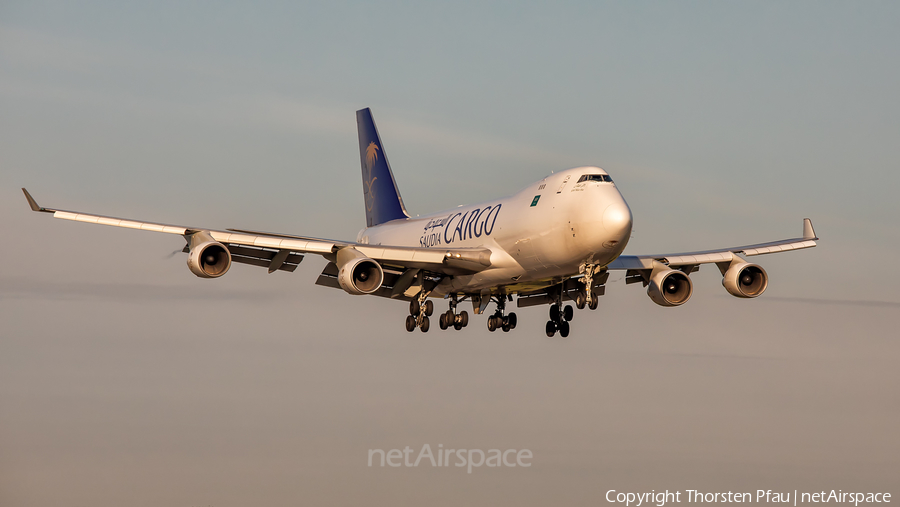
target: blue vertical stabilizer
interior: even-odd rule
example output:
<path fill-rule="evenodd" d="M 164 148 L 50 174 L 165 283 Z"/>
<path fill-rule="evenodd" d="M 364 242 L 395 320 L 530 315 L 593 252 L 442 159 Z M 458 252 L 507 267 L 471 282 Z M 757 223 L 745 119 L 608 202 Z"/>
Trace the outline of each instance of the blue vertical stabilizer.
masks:
<path fill-rule="evenodd" d="M 369 108 L 357 111 L 357 119 L 367 223 L 368 227 L 378 225 L 392 220 L 409 218 L 399 192 Z"/>

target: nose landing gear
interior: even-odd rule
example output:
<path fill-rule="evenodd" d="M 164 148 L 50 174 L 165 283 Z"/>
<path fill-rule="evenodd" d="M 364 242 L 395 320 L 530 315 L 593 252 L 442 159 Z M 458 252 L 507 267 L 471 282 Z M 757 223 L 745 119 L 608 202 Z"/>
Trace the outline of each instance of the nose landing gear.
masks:
<path fill-rule="evenodd" d="M 590 264 L 583 264 L 580 269 L 584 274 L 584 275 L 581 281 L 584 285 L 584 289 L 581 290 L 576 297 L 576 305 L 578 309 L 583 309 L 586 305 L 592 310 L 596 310 L 599 305 L 598 295 L 593 290 L 593 278 L 595 273 L 599 271 L 596 265 Z"/>

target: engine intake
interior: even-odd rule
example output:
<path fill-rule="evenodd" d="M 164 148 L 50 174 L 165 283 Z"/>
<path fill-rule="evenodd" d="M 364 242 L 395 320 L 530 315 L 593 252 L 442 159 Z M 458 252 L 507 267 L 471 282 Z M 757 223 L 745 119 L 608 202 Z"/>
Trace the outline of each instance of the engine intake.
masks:
<path fill-rule="evenodd" d="M 225 274 L 229 269 L 232 262 L 231 255 L 227 247 L 221 243 L 215 241 L 208 233 L 202 232 L 192 234 L 189 239 L 190 249 L 187 260 L 187 264 L 192 273 L 201 278 L 216 278 Z"/>
<path fill-rule="evenodd" d="M 384 273 L 380 264 L 372 259 L 366 257 L 357 250 L 350 248 L 345 248 L 337 253 L 337 263 L 339 267 L 338 281 L 342 289 L 351 294 L 358 295 L 371 294 L 380 288 L 384 280 Z"/>
<path fill-rule="evenodd" d="M 753 298 L 759 296 L 766 290 L 768 282 L 768 276 L 765 270 L 760 266 L 756 264 L 744 263 L 739 263 L 728 268 L 723 277 L 722 283 L 728 292 L 734 296 L 742 298 Z"/>
<path fill-rule="evenodd" d="M 647 291 L 648 295 L 656 304 L 668 307 L 681 305 L 688 301 L 692 294 L 692 282 L 688 275 L 681 271 L 675 270 L 665 270 L 657 273 L 651 277 Z"/>

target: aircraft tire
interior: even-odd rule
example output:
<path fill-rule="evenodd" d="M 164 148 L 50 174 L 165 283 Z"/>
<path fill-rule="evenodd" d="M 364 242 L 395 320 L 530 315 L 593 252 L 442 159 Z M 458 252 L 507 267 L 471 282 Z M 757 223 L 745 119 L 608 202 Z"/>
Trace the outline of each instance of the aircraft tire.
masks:
<path fill-rule="evenodd" d="M 441 330 L 446 330 L 448 327 L 448 321 L 447 314 L 441 314 L 439 318 L 439 326 Z"/>
<path fill-rule="evenodd" d="M 469 320 L 467 311 L 463 310 L 460 314 L 459 313 L 461 325 L 462 327 L 466 327 L 468 324 Z"/>
<path fill-rule="evenodd" d="M 586 295 L 584 291 L 579 291 L 577 295 L 575 300 L 576 306 L 579 310 L 584 309 L 584 308 L 586 304 Z"/>
<path fill-rule="evenodd" d="M 496 324 L 494 318 L 494 316 L 490 316 L 487 321 L 487 325 L 490 332 L 494 332 L 496 329 Z"/>
<path fill-rule="evenodd" d="M 560 335 L 563 339 L 564 338 L 568 337 L 570 330 L 569 322 L 563 321 L 559 323 L 559 329 Z"/>
<path fill-rule="evenodd" d="M 563 312 L 563 316 L 566 322 L 567 321 L 571 321 L 573 318 L 574 314 L 574 310 L 572 306 L 570 305 L 566 305 Z"/>
<path fill-rule="evenodd" d="M 410 301 L 409 311 L 410 315 L 414 316 L 419 314 L 420 312 L 420 305 L 417 299 L 414 299 Z"/>
<path fill-rule="evenodd" d="M 406 329 L 408 332 L 412 332 L 417 327 L 416 323 L 416 319 L 414 316 L 410 315 L 406 318 Z"/>
<path fill-rule="evenodd" d="M 424 317 L 422 321 L 421 327 L 421 331 L 424 332 L 428 332 L 430 328 L 430 321 L 428 317 Z"/>
<path fill-rule="evenodd" d="M 559 321 L 560 314 L 559 307 L 557 304 L 552 304 L 550 308 L 549 316 L 551 321 L 555 322 Z"/>
<path fill-rule="evenodd" d="M 547 337 L 551 338 L 555 335 L 556 331 L 556 324 L 552 321 L 548 321 L 545 326 L 545 330 Z"/>
<path fill-rule="evenodd" d="M 517 317 L 515 313 L 510 313 L 508 317 L 510 326 L 511 329 L 515 329 L 517 324 Z"/>
<path fill-rule="evenodd" d="M 430 317 L 433 313 L 434 307 L 433 302 L 429 300 L 430 301 L 426 301 L 425 306 L 425 315 Z"/>
<path fill-rule="evenodd" d="M 596 293 L 592 293 L 592 297 L 591 302 L 588 307 L 592 310 L 596 310 L 597 309 L 599 305 L 599 301 L 598 297 Z"/>
<path fill-rule="evenodd" d="M 462 324 L 458 322 L 453 324 L 454 329 L 457 330 L 457 331 L 462 329 L 464 327 L 461 325 Z"/>

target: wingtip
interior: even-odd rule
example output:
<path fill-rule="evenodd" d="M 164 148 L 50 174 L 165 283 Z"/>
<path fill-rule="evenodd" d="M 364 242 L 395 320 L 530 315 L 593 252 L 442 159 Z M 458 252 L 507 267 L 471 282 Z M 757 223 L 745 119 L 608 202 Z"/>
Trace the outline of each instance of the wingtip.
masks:
<path fill-rule="evenodd" d="M 32 210 L 37 212 L 46 211 L 38 205 L 34 199 L 27 190 L 23 186 L 22 190 Z"/>
<path fill-rule="evenodd" d="M 802 236 L 804 240 L 817 240 L 818 238 L 815 233 L 811 220 L 808 218 L 804 218 L 803 221 L 803 236 Z"/>

